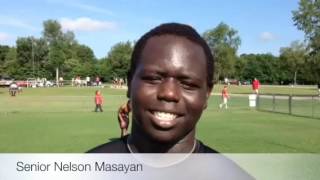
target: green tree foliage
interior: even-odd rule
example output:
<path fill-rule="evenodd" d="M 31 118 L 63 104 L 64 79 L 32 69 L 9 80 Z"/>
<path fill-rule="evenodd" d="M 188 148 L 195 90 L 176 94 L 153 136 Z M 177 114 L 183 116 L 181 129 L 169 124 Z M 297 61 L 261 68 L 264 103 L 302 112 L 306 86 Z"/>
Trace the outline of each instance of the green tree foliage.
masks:
<path fill-rule="evenodd" d="M 235 77 L 236 79 L 244 81 L 244 80 L 246 81 L 249 80 L 243 77 L 243 76 L 246 64 L 247 64 L 247 60 L 245 58 L 241 57 L 237 57 L 237 59 L 235 63 Z"/>
<path fill-rule="evenodd" d="M 40 39 L 35 39 L 33 40 L 34 56 L 35 65 L 36 77 L 45 77 L 49 78 L 50 77 L 50 73 L 47 70 L 47 69 L 49 62 L 48 56 L 49 52 L 49 47 L 47 43 L 44 38 L 38 38 Z"/>
<path fill-rule="evenodd" d="M 15 72 L 18 73 L 15 75 L 17 79 L 27 79 L 24 77 L 35 77 L 34 70 L 34 62 L 33 55 L 34 57 L 33 46 L 33 39 L 32 37 L 29 37 L 25 38 L 18 38 L 16 42 L 17 46 L 17 65 L 19 66 L 19 70 Z"/>
<path fill-rule="evenodd" d="M 133 49 L 131 42 L 127 41 L 126 43 L 122 42 L 118 43 L 112 47 L 110 52 L 108 53 L 108 57 L 104 59 L 103 58 L 102 68 L 102 72 L 105 79 L 110 81 L 114 78 L 121 78 L 125 79 L 127 75 L 128 70 L 130 66 L 130 60 Z"/>
<path fill-rule="evenodd" d="M 320 52 L 316 52 L 318 53 L 313 53 L 307 58 L 307 62 L 306 66 L 309 68 L 304 71 L 305 72 L 308 74 L 305 74 L 307 80 L 309 81 L 306 83 L 320 83 Z"/>
<path fill-rule="evenodd" d="M 59 68 L 60 72 L 60 76 L 63 76 L 68 79 L 71 79 L 72 77 L 79 76 L 85 77 L 86 76 L 94 76 L 96 71 L 95 66 L 96 60 L 93 51 L 88 47 L 84 45 L 81 45 L 76 41 L 74 33 L 70 31 L 64 33 L 61 29 L 61 25 L 57 21 L 53 20 L 48 20 L 44 22 L 44 29 L 43 34 L 44 38 L 49 46 L 49 53 L 48 58 L 47 69 L 51 72 L 50 77 L 54 79 L 55 69 Z"/>
<path fill-rule="evenodd" d="M 75 49 L 78 44 L 75 38 L 74 32 L 68 31 L 67 32 L 62 34 L 61 41 L 60 41 L 63 52 L 65 55 L 66 60 L 68 59 L 75 58 L 76 54 L 76 49 Z"/>
<path fill-rule="evenodd" d="M 309 71 L 313 76 L 311 77 L 310 75 L 309 80 L 311 82 L 320 82 L 320 1 L 316 0 L 300 0 L 298 10 L 294 11 L 293 12 L 293 19 L 298 29 L 304 31 L 306 39 L 308 43 L 308 47 L 310 51 L 309 57 L 307 58 L 307 62 L 306 66 L 309 67 Z"/>
<path fill-rule="evenodd" d="M 49 50 L 48 61 L 47 67 L 50 73 L 49 74 L 50 78 L 54 78 L 55 74 L 55 69 L 57 68 L 62 69 L 62 66 L 66 59 L 65 51 L 66 47 L 63 41 L 63 33 L 61 27 L 61 26 L 58 21 L 54 20 L 48 20 L 43 23 L 44 28 L 43 35 L 44 38 L 47 42 L 49 46 Z"/>
<path fill-rule="evenodd" d="M 54 78 L 55 76 L 55 69 L 57 68 L 62 69 L 62 65 L 63 65 L 66 59 L 62 44 L 58 43 L 53 43 L 55 44 L 51 44 L 49 50 L 49 55 L 48 60 L 49 58 L 48 67 L 49 71 L 51 72 L 50 77 L 50 78 Z M 63 75 L 62 71 L 61 74 L 62 75 Z"/>
<path fill-rule="evenodd" d="M 43 25 L 44 29 L 43 32 L 43 36 L 47 42 L 51 45 L 53 43 L 57 43 L 57 42 L 62 40 L 63 36 L 62 29 L 61 31 L 61 26 L 59 22 L 55 20 L 46 20 L 48 21 L 44 21 Z"/>
<path fill-rule="evenodd" d="M 0 45 L 0 76 L 2 76 L 6 75 L 6 73 L 4 67 L 4 66 L 6 59 L 7 54 L 10 49 L 9 46 L 4 46 Z"/>
<path fill-rule="evenodd" d="M 61 26 L 58 21 L 52 20 L 48 20 L 43 23 L 43 32 L 42 37 L 38 38 L 30 37 L 19 37 L 16 42 L 16 47 L 0 46 L 0 75 L 8 75 L 16 79 L 26 79 L 32 77 L 44 77 L 51 80 L 55 78 L 55 70 L 58 66 L 61 75 L 65 79 L 69 79 L 79 76 L 84 77 L 88 76 L 93 77 L 98 76 L 102 77 L 105 81 L 110 81 L 116 78 L 121 78 L 125 79 L 130 65 L 130 60 L 133 49 L 133 43 L 129 42 L 121 42 L 114 45 L 111 49 L 106 57 L 99 60 L 96 59 L 91 48 L 85 45 L 79 44 L 76 39 L 75 35 L 72 31 L 63 32 Z M 280 56 L 276 57 L 270 54 L 244 54 L 239 57 L 236 54 L 241 42 L 240 38 L 236 30 L 223 23 L 210 30 L 206 31 L 203 36 L 208 43 L 213 53 L 216 60 L 216 65 L 215 73 L 216 81 L 225 77 L 243 80 L 252 80 L 255 76 L 263 83 L 278 84 L 282 83 L 286 84 L 293 83 L 295 76 L 298 83 L 314 83 L 319 78 L 320 68 L 320 54 L 317 49 L 318 26 L 315 26 L 318 14 L 311 16 L 310 13 L 315 13 L 317 6 L 317 2 L 309 0 L 301 0 L 299 10 L 294 13 L 294 19 L 298 28 L 306 32 L 307 42 L 307 46 L 299 42 L 294 42 L 288 47 L 284 47 L 280 49 Z M 314 20 L 309 23 L 310 17 Z"/>
<path fill-rule="evenodd" d="M 218 26 L 213 29 L 206 31 L 203 35 L 204 38 L 207 42 L 212 51 L 216 61 L 215 62 L 215 74 L 216 80 L 221 79 L 225 77 L 234 77 L 235 71 L 236 53 L 241 43 L 241 40 L 236 30 L 221 22 Z"/>
<path fill-rule="evenodd" d="M 306 60 L 307 51 L 305 46 L 304 44 L 299 42 L 300 41 L 295 41 L 291 43 L 290 47 L 284 47 L 280 49 L 280 77 L 281 81 L 285 82 L 286 83 L 292 83 L 296 84 L 297 80 L 302 83 L 306 81 L 305 77 L 307 77 L 305 73 L 309 73 L 305 66 Z"/>
<path fill-rule="evenodd" d="M 66 79 L 70 79 L 76 77 L 76 76 L 80 76 L 84 77 L 86 73 L 87 72 L 83 72 L 83 66 L 79 61 L 79 60 L 75 58 L 70 58 L 72 59 L 67 59 L 65 62 L 64 69 L 65 77 Z"/>
<path fill-rule="evenodd" d="M 79 76 L 84 77 L 88 76 L 92 77 L 97 75 L 97 73 L 95 65 L 97 60 L 96 59 L 92 50 L 88 46 L 82 45 L 75 43 L 76 44 L 71 44 L 67 45 L 69 46 L 71 45 L 69 54 L 63 66 L 63 72 L 66 77 L 66 78 L 70 79 L 76 76 Z"/>
<path fill-rule="evenodd" d="M 76 45 L 75 48 L 75 52 L 77 57 L 80 61 L 82 63 L 93 63 L 95 59 L 93 51 L 88 46 L 82 45 Z"/>
<path fill-rule="evenodd" d="M 11 48 L 7 46 L 0 46 L 0 75 L 7 74 L 17 79 L 26 79 L 32 77 L 45 77 L 48 79 L 55 79 L 55 71 L 58 66 L 61 75 L 68 79 L 79 75 L 83 77 L 88 76 L 96 76 L 99 69 L 98 63 L 91 48 L 87 46 L 78 43 L 73 32 L 69 31 L 63 33 L 61 26 L 57 20 L 48 20 L 43 23 L 43 36 L 39 38 L 29 37 L 22 37 L 17 39 L 16 44 L 17 48 Z"/>
<path fill-rule="evenodd" d="M 19 71 L 19 66 L 17 62 L 17 49 L 15 48 L 10 48 L 7 54 L 6 55 L 5 62 L 3 68 L 6 74 L 10 77 L 17 79 L 20 79 L 16 77 L 17 71 Z"/>
<path fill-rule="evenodd" d="M 278 58 L 274 56 L 271 54 L 242 54 L 240 57 L 240 61 L 242 62 L 244 67 L 242 72 L 241 79 L 246 80 L 251 80 L 254 78 L 258 78 L 262 83 L 266 83 L 273 84 L 278 83 L 279 76 L 278 71 L 279 70 L 278 66 L 279 62 Z"/>

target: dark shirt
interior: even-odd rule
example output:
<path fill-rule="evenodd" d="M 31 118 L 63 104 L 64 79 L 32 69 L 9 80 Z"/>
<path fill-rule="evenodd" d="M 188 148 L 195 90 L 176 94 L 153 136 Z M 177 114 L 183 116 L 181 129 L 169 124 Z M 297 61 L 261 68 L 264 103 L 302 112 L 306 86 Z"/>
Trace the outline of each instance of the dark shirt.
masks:
<path fill-rule="evenodd" d="M 128 136 L 126 136 L 121 139 L 120 139 L 110 142 L 100 145 L 88 151 L 87 153 L 130 153 L 130 152 L 127 146 L 127 140 Z M 203 144 L 201 141 L 197 140 L 197 146 L 194 152 L 195 153 L 218 153 L 217 151 Z"/>
<path fill-rule="evenodd" d="M 219 155 L 217 151 L 203 144 L 201 141 L 197 140 L 196 150 L 192 153 L 217 153 L 211 156 L 206 156 L 206 160 L 201 162 L 192 160 L 192 158 L 183 162 L 182 164 L 178 164 L 171 166 L 167 168 L 155 169 L 157 173 L 165 174 L 166 177 L 185 177 L 181 179 L 211 179 L 242 180 L 253 180 L 254 178 L 244 170 L 231 160 L 223 155 Z M 126 136 L 121 139 L 118 139 L 114 141 L 100 145 L 88 151 L 87 153 L 130 153 L 130 152 L 127 146 L 127 142 L 128 136 Z M 185 169 L 189 169 L 186 173 Z M 194 168 L 195 163 L 197 168 Z M 144 179 L 149 179 L 148 177 Z M 185 172 L 181 173 L 178 172 Z M 173 178 L 171 179 L 177 179 Z"/>

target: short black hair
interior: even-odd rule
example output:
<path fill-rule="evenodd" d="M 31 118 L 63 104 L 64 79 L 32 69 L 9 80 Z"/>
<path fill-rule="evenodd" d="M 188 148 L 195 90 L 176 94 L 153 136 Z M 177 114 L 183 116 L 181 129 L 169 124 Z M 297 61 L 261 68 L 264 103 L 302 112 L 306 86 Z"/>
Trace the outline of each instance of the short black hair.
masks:
<path fill-rule="evenodd" d="M 141 57 L 142 52 L 148 40 L 149 39 L 156 36 L 167 35 L 173 35 L 187 38 L 189 40 L 201 46 L 205 54 L 207 63 L 207 84 L 211 89 L 213 86 L 214 64 L 214 58 L 208 45 L 204 39 L 201 36 L 194 28 L 190 26 L 185 24 L 175 23 L 166 23 L 158 26 L 152 29 L 141 37 L 135 44 L 131 58 L 131 63 L 129 71 L 127 75 L 128 85 L 130 86 L 131 81 Z M 128 92 L 128 98 L 130 92 Z"/>

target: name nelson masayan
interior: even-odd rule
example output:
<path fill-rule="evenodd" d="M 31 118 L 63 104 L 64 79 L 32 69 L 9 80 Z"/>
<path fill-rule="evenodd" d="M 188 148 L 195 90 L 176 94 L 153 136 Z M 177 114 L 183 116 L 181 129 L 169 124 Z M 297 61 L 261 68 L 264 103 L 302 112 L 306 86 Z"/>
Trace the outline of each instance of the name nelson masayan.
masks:
<path fill-rule="evenodd" d="M 19 171 L 52 171 L 50 170 L 57 171 L 69 172 L 68 171 L 74 172 L 79 171 L 77 172 L 92 171 L 96 171 L 117 172 L 122 172 L 126 174 L 126 173 L 131 172 L 136 172 L 143 171 L 143 165 L 141 164 L 137 164 L 113 163 L 99 162 L 95 162 L 93 165 L 88 163 L 83 163 L 61 162 L 56 162 L 48 164 L 40 163 L 39 162 L 35 163 L 26 163 L 19 161 L 17 164 L 16 170 Z"/>

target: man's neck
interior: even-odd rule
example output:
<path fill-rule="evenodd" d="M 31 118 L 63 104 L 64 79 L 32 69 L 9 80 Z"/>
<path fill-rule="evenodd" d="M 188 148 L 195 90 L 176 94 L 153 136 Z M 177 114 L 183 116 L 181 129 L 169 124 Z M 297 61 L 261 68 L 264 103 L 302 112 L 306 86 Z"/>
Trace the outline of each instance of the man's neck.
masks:
<path fill-rule="evenodd" d="M 167 142 L 161 142 L 157 141 L 138 131 L 133 130 L 131 135 L 128 138 L 127 142 L 129 150 L 133 151 L 135 153 L 192 153 L 196 147 L 197 143 L 195 137 L 195 130 L 193 130 L 187 135 L 180 140 L 179 141 Z"/>

